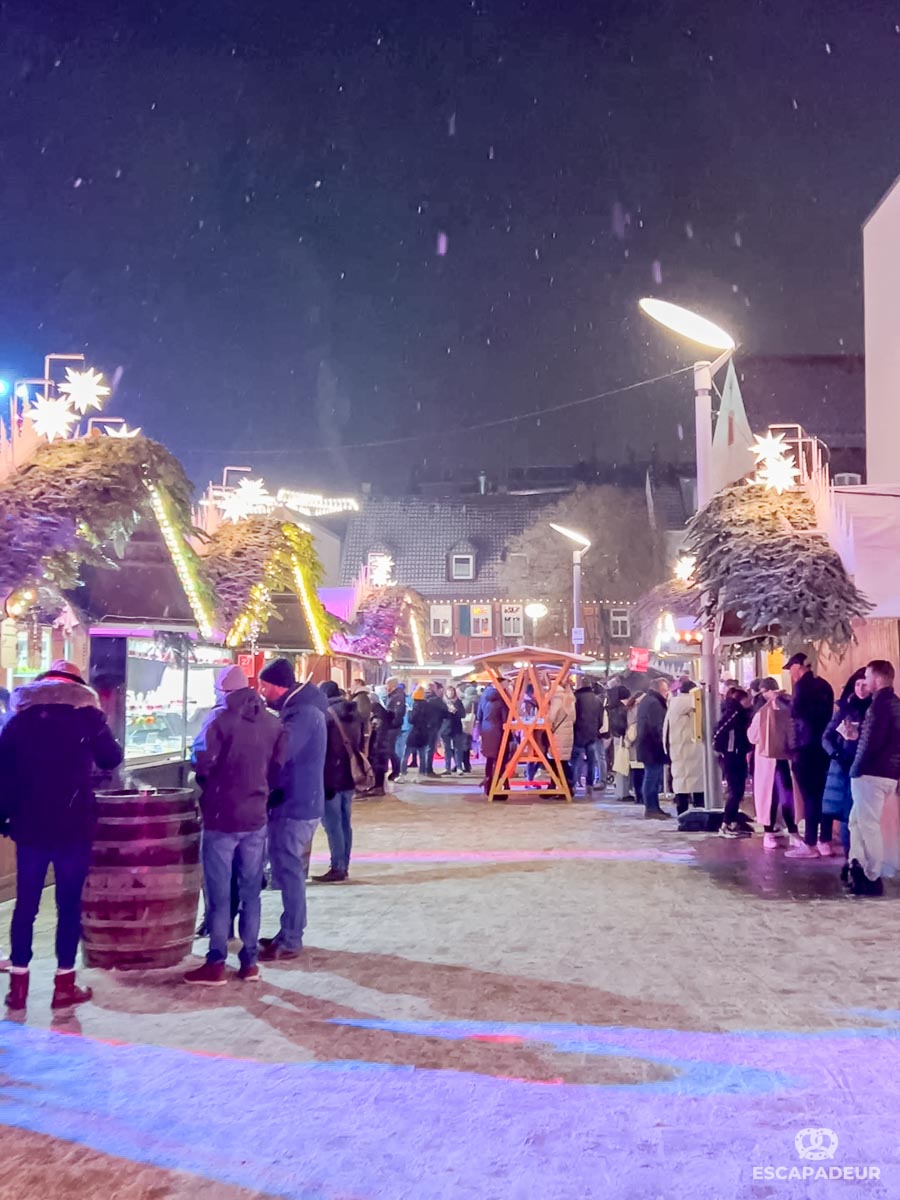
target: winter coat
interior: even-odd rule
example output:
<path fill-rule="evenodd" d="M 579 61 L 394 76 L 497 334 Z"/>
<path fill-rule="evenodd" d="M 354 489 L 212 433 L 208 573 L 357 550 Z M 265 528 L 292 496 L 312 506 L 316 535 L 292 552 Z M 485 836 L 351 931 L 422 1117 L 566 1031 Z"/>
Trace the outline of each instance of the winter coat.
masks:
<path fill-rule="evenodd" d="M 324 771 L 327 742 L 326 715 L 328 704 L 325 696 L 317 686 L 310 682 L 297 687 L 285 699 L 280 710 L 280 716 L 285 728 L 285 751 L 280 785 L 271 799 L 270 820 L 288 819 L 303 820 L 321 819 L 324 809 Z"/>
<path fill-rule="evenodd" d="M 342 728 L 350 746 L 358 752 L 363 749 L 363 722 L 356 703 L 337 695 L 328 701 L 328 709 L 326 714 L 327 748 L 323 773 L 325 798 L 330 799 L 339 792 L 353 791 L 355 787 L 352 771 L 350 753 L 341 734 Z"/>
<path fill-rule="evenodd" d="M 752 747 L 748 737 L 748 730 L 750 723 L 750 712 L 738 701 L 730 700 L 725 702 L 722 714 L 714 732 L 713 747 L 719 755 L 734 755 L 747 758 Z"/>
<path fill-rule="evenodd" d="M 431 692 L 426 698 L 425 702 L 428 714 L 428 727 L 429 735 L 428 744 L 436 744 L 443 724 L 448 714 L 448 710 L 442 698 Z"/>
<path fill-rule="evenodd" d="M 794 688 L 791 710 L 794 725 L 792 745 L 795 759 L 798 754 L 811 753 L 822 754 L 822 737 L 834 714 L 834 693 L 827 681 L 807 671 L 800 678 Z"/>
<path fill-rule="evenodd" d="M 666 702 L 658 692 L 649 690 L 637 708 L 637 734 L 636 749 L 638 761 L 645 766 L 664 764 L 668 761 L 663 742 L 663 731 L 666 713 Z"/>
<path fill-rule="evenodd" d="M 612 685 L 607 691 L 606 705 L 608 717 L 609 733 L 612 737 L 625 737 L 629 716 L 624 702 L 630 698 L 629 690 L 622 685 Z"/>
<path fill-rule="evenodd" d="M 479 702 L 476 717 L 476 724 L 480 732 L 481 751 L 485 758 L 493 759 L 499 755 L 503 732 L 507 714 L 507 706 L 496 687 L 491 684 L 484 691 Z"/>
<path fill-rule="evenodd" d="M 465 706 L 460 699 L 445 701 L 447 714 L 441 726 L 441 736 L 445 739 L 460 736 L 463 731 L 462 721 L 465 714 Z"/>
<path fill-rule="evenodd" d="M 752 717 L 748 734 L 749 741 L 755 748 L 753 779 L 756 820 L 765 826 L 770 823 L 773 796 L 776 787 L 781 788 L 777 770 L 777 761 L 789 761 L 792 730 L 790 709 L 786 700 L 778 699 L 774 706 L 767 702 Z M 791 794 L 781 797 L 783 803 L 791 804 Z M 799 806 L 795 805 L 795 818 L 799 820 Z"/>
<path fill-rule="evenodd" d="M 603 717 L 604 704 L 602 696 L 595 692 L 588 684 L 575 690 L 575 707 L 576 711 L 573 736 L 574 745 L 584 747 L 597 740 Z"/>
<path fill-rule="evenodd" d="M 678 693 L 670 700 L 666 713 L 663 730 L 663 743 L 671 763 L 672 788 L 677 795 L 704 792 L 704 749 L 702 741 L 697 740 L 695 733 L 695 693 Z"/>
<path fill-rule="evenodd" d="M 249 687 L 229 693 L 208 715 L 193 745 L 192 756 L 197 782 L 201 790 L 200 805 L 204 828 L 228 833 L 251 832 L 261 829 L 266 823 L 268 800 L 271 792 L 279 786 L 286 741 L 284 728 L 276 715 L 268 711 L 257 693 Z"/>
<path fill-rule="evenodd" d="M 367 745 L 371 730 L 373 700 L 368 688 L 362 688 L 351 694 L 350 699 L 356 706 L 363 728 L 364 745 Z"/>
<path fill-rule="evenodd" d="M 557 689 L 550 702 L 550 727 L 553 732 L 560 761 L 565 762 L 571 758 L 574 746 L 574 732 L 576 716 L 576 704 L 574 694 L 569 689 Z"/>
<path fill-rule="evenodd" d="M 372 727 L 369 748 L 369 762 L 374 771 L 384 771 L 388 768 L 391 756 L 394 752 L 396 742 L 402 720 L 401 716 L 378 703 L 374 703 L 372 709 Z"/>
<path fill-rule="evenodd" d="M 430 716 L 427 700 L 414 700 L 410 716 L 410 726 L 407 741 L 407 750 L 413 750 L 424 749 L 429 744 L 430 726 Z"/>
<path fill-rule="evenodd" d="M 465 706 L 466 714 L 472 714 L 476 711 L 479 699 L 479 694 L 476 686 L 471 685 L 465 689 L 464 698 L 463 696 Z"/>
<path fill-rule="evenodd" d="M 900 699 L 892 687 L 886 687 L 875 692 L 861 730 L 856 754 L 850 772 L 850 777 L 872 776 L 895 780 L 900 779 Z"/>
<path fill-rule="evenodd" d="M 858 749 L 859 739 L 848 740 L 838 731 L 847 719 L 856 724 L 860 731 L 871 703 L 871 698 L 861 699 L 851 692 L 850 697 L 840 702 L 838 711 L 832 719 L 823 737 L 823 748 L 830 758 L 823 800 L 823 814 L 848 821 L 852 803 L 850 773 Z"/>
<path fill-rule="evenodd" d="M 10 834 L 15 843 L 46 849 L 91 845 L 95 823 L 94 770 L 111 771 L 122 762 L 122 750 L 112 735 L 95 692 L 86 685 L 66 679 L 43 679 L 17 689 L 12 699 L 12 714 L 0 734 L 0 791 L 4 812 L 10 819 Z"/>
<path fill-rule="evenodd" d="M 393 727 L 396 735 L 401 729 L 404 723 L 407 709 L 407 694 L 404 686 L 399 686 L 389 693 L 385 707 L 395 717 Z"/>

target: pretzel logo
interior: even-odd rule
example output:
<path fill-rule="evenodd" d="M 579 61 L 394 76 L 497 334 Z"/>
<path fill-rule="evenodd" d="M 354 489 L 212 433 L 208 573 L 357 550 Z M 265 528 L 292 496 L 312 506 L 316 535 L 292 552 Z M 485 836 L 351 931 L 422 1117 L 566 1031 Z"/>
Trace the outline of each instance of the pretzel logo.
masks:
<path fill-rule="evenodd" d="M 795 1135 L 795 1146 L 800 1159 L 807 1161 L 821 1161 L 833 1159 L 838 1146 L 838 1137 L 832 1130 L 825 1128 L 804 1128 Z"/>

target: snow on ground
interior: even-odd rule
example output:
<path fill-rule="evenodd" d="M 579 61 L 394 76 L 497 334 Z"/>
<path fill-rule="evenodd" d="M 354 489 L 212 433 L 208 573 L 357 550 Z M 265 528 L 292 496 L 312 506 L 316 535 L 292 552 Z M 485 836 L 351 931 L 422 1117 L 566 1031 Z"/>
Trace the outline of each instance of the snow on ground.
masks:
<path fill-rule="evenodd" d="M 139 975 L 85 971 L 96 997 L 74 1015 L 51 1021 L 53 893 L 45 893 L 27 1020 L 0 1022 L 0 1196 L 26 1200 L 66 1187 L 80 1195 L 141 1200 L 224 1200 L 268 1196 L 313 1200 L 409 1200 L 704 1197 L 900 1196 L 900 1153 L 895 1134 L 900 1095 L 900 1036 L 896 939 L 898 890 L 875 902 L 846 898 L 832 863 L 790 863 L 752 843 L 683 835 L 623 804 L 483 804 L 472 786 L 406 784 L 395 798 L 355 805 L 356 849 L 350 884 L 310 888 L 310 922 L 303 962 L 265 967 L 262 985 L 192 990 L 177 970 Z M 881 1178 L 831 1181 L 821 1175 L 871 1167 Z M 264 933 L 276 929 L 278 895 L 264 894 Z"/>

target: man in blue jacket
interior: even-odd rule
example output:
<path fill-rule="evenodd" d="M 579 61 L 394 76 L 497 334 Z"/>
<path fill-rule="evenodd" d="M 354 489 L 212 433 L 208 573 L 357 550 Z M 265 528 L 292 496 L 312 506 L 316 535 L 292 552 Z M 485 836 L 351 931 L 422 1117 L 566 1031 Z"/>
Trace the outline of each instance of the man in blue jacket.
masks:
<path fill-rule="evenodd" d="M 327 743 L 326 712 L 329 705 L 321 690 L 312 683 L 298 685 L 289 661 L 280 657 L 268 664 L 260 674 L 260 694 L 278 712 L 285 728 L 284 761 L 280 784 L 272 796 L 268 826 L 269 855 L 274 873 L 281 888 L 283 909 L 279 933 L 272 939 L 260 939 L 260 961 L 294 960 L 300 954 L 306 921 L 306 872 L 312 840 L 324 810 L 324 771 Z"/>

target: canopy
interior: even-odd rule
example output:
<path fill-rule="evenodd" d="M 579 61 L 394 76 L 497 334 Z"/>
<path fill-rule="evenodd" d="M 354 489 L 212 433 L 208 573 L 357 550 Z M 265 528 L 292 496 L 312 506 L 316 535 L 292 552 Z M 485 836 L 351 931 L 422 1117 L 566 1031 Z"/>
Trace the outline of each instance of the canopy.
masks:
<path fill-rule="evenodd" d="M 530 646 L 519 646 L 494 651 L 460 660 L 454 665 L 460 667 L 471 667 L 477 670 L 489 669 L 500 672 L 505 668 L 518 668 L 524 664 L 561 667 L 569 665 L 585 666 L 595 663 L 595 659 L 568 651 Z"/>

